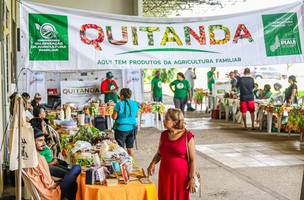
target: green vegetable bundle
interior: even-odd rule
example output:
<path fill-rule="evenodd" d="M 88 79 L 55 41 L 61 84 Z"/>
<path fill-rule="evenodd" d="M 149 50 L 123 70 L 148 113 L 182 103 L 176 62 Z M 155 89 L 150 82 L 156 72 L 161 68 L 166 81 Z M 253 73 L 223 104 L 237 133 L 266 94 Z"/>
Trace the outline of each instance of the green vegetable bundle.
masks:
<path fill-rule="evenodd" d="M 80 165 L 81 166 L 87 166 L 92 164 L 93 163 L 93 159 L 85 158 L 76 158 L 76 164 Z"/>
<path fill-rule="evenodd" d="M 100 133 L 98 129 L 93 127 L 81 127 L 78 131 L 73 138 L 73 142 L 77 142 L 78 140 L 85 141 L 86 141 L 92 144 L 93 143 L 100 138 Z"/>
<path fill-rule="evenodd" d="M 61 135 L 60 138 L 60 143 L 62 148 L 66 148 L 66 146 L 70 139 L 70 136 L 68 135 Z"/>

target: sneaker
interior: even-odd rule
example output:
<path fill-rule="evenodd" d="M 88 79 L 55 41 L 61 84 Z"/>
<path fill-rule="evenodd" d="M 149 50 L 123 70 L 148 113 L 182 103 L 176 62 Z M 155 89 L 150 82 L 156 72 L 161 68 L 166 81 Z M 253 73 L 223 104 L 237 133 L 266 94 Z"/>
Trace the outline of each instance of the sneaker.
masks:
<path fill-rule="evenodd" d="M 186 110 L 188 111 L 194 111 L 197 110 L 191 107 Z"/>

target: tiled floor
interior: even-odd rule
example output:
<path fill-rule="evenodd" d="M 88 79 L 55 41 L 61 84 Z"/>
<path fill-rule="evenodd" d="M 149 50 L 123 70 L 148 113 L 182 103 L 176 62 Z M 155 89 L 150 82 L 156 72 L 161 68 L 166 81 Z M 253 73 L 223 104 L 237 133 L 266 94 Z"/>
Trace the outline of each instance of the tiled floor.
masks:
<path fill-rule="evenodd" d="M 196 145 L 196 150 L 232 168 L 258 167 L 277 166 L 284 166 L 304 164 L 304 150 L 300 149 L 299 143 L 295 142 L 264 142 L 262 143 L 234 143 L 222 144 L 200 145 Z"/>

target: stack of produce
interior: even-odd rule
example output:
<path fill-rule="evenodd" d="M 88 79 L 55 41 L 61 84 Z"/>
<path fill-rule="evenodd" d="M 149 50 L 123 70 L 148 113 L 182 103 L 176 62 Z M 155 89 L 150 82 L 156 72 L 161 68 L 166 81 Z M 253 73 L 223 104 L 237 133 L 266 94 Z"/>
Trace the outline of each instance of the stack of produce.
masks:
<path fill-rule="evenodd" d="M 80 140 L 82 141 L 86 141 L 92 144 L 96 144 L 101 138 L 101 136 L 100 131 L 96 128 L 95 127 L 83 126 L 85 127 L 81 127 L 78 131 L 73 137 L 73 142 L 76 142 Z"/>
<path fill-rule="evenodd" d="M 141 113 L 149 113 L 153 112 L 155 113 L 164 114 L 165 112 L 165 105 L 162 103 L 158 102 L 156 103 L 141 103 L 139 111 Z"/>
<path fill-rule="evenodd" d="M 199 105 L 202 104 L 203 100 L 204 97 L 208 96 L 208 92 L 203 89 L 196 89 L 193 95 L 193 97 L 194 103 Z"/>
<path fill-rule="evenodd" d="M 105 115 L 110 116 L 114 113 L 114 108 L 115 104 L 116 103 L 111 102 L 107 103 L 107 105 Z"/>
<path fill-rule="evenodd" d="M 152 111 L 152 105 L 147 103 L 141 103 L 139 112 L 142 113 L 151 113 Z"/>
<path fill-rule="evenodd" d="M 287 131 L 302 132 L 304 132 L 304 109 L 302 108 L 293 108 L 289 113 L 288 117 L 287 128 L 286 126 Z"/>
<path fill-rule="evenodd" d="M 91 116 L 98 116 L 99 114 L 99 103 L 95 102 L 92 102 L 89 108 L 90 108 L 90 112 Z"/>

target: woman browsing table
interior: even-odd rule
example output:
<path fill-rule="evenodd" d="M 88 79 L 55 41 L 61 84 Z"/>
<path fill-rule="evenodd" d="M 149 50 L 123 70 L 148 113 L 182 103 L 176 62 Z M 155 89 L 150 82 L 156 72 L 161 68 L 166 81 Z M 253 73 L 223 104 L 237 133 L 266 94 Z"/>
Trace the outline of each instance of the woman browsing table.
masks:
<path fill-rule="evenodd" d="M 164 124 L 167 130 L 161 133 L 160 141 L 158 150 L 150 164 L 148 168 L 148 174 L 153 175 L 155 171 L 155 166 L 161 160 L 159 173 L 158 192 L 158 198 L 161 200 L 190 200 L 189 192 L 195 192 L 195 185 L 194 178 L 196 171 L 195 145 L 193 136 L 191 132 L 185 129 L 185 124 L 183 115 L 181 110 L 172 108 L 166 112 Z M 186 139 L 188 140 L 189 163 L 188 165 L 187 152 L 187 145 Z"/>
<path fill-rule="evenodd" d="M 132 95 L 131 89 L 127 88 L 123 88 L 120 92 L 120 100 L 116 105 L 115 103 L 114 112 L 112 116 L 112 117 L 115 121 L 113 129 L 115 130 L 115 139 L 119 145 L 120 146 L 124 148 L 125 146 L 127 149 L 127 151 L 129 155 L 133 157 L 133 147 L 135 139 L 135 134 L 137 123 L 136 119 L 138 111 L 139 111 L 139 103 L 130 99 Z"/>
<path fill-rule="evenodd" d="M 289 104 L 296 104 L 298 103 L 297 98 L 297 94 L 298 88 L 296 84 L 297 83 L 296 78 L 294 75 L 290 75 L 292 76 L 289 76 L 288 81 L 290 85 L 285 91 L 285 102 Z"/>

